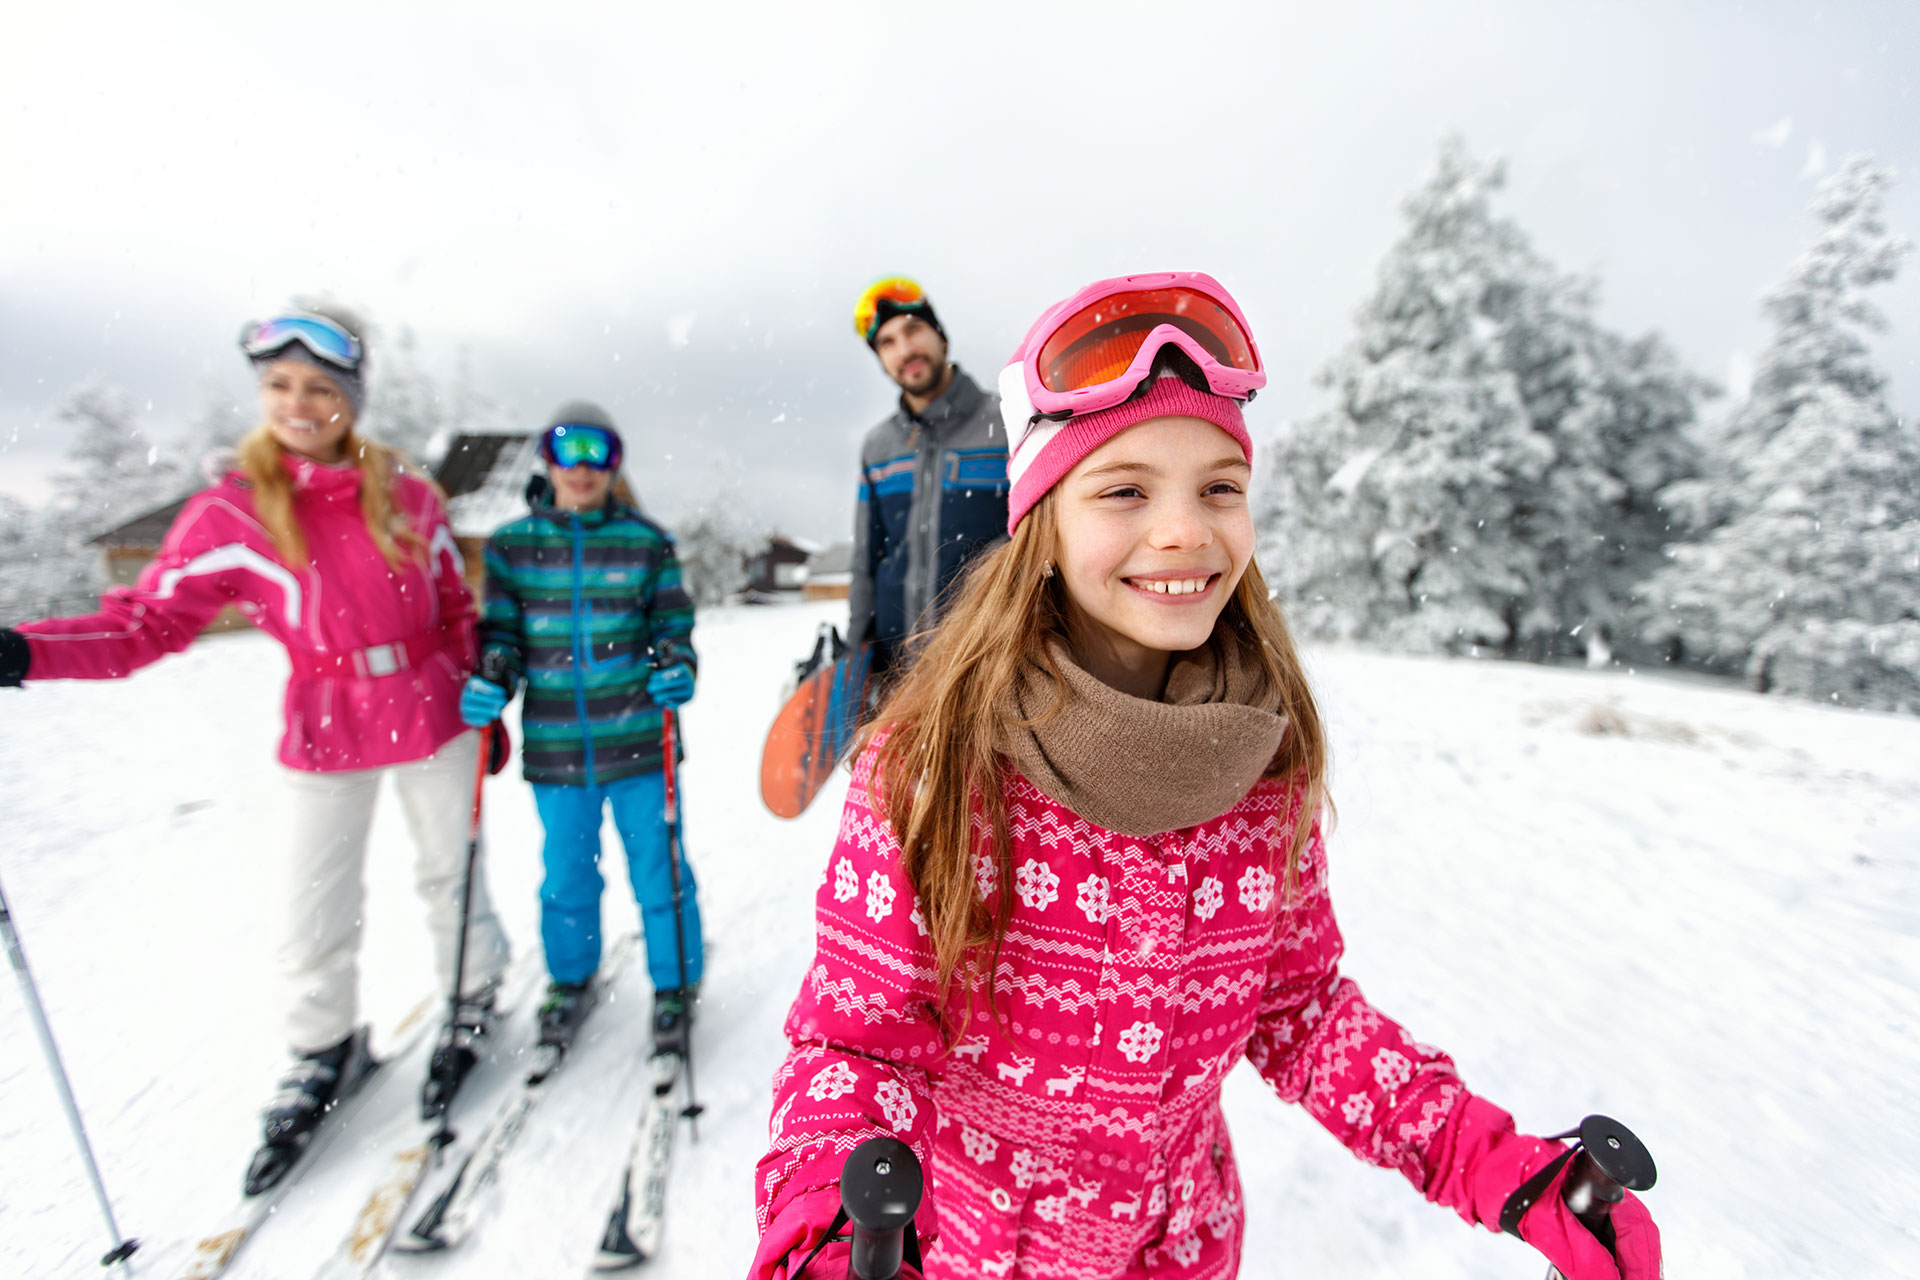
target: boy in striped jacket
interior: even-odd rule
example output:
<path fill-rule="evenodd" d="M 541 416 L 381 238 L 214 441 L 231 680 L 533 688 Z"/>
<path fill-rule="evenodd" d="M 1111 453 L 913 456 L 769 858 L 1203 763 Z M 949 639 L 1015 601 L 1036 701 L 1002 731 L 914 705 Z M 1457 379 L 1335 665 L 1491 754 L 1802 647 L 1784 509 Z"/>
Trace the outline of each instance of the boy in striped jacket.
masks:
<path fill-rule="evenodd" d="M 524 679 L 523 766 L 545 831 L 542 934 L 551 981 L 541 1012 L 541 1042 L 565 1048 L 584 1014 L 602 953 L 599 862 L 602 815 L 609 808 L 626 852 L 655 992 L 655 1051 L 682 1049 L 702 970 L 701 926 L 691 869 L 681 865 L 682 911 L 675 923 L 673 856 L 664 819 L 663 711 L 679 707 L 693 695 L 697 660 L 691 642 L 694 614 L 668 534 L 638 511 L 618 479 L 623 447 L 611 417 L 595 404 L 576 400 L 554 412 L 539 445 L 548 475 L 529 484 L 529 514 L 498 529 L 487 542 L 481 671 L 463 689 L 461 713 L 470 725 L 491 722 Z"/>

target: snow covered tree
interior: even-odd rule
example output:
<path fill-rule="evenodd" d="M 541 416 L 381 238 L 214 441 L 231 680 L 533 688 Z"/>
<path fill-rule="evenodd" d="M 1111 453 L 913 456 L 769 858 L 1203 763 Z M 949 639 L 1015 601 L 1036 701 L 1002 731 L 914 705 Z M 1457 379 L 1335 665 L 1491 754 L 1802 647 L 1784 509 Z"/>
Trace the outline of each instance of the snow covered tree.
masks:
<path fill-rule="evenodd" d="M 424 464 L 436 440 L 450 425 L 448 403 L 436 381 L 421 363 L 416 336 L 410 327 L 402 325 L 393 342 L 373 345 L 368 362 L 368 399 L 364 416 L 368 433 L 381 442 L 400 449 Z"/>
<path fill-rule="evenodd" d="M 1704 383 L 1685 373 L 1657 336 L 1629 342 L 1598 324 L 1593 282 L 1554 270 L 1513 222 L 1495 216 L 1491 198 L 1505 182 L 1502 165 L 1475 161 L 1457 139 L 1448 139 L 1427 182 L 1402 205 L 1409 227 L 1382 262 L 1377 289 L 1356 314 L 1357 334 L 1320 375 L 1338 402 L 1304 424 L 1283 429 L 1260 512 L 1263 563 L 1307 633 L 1419 650 L 1493 649 L 1539 658 L 1582 648 L 1598 658 L 1667 533 L 1657 494 L 1695 469 L 1685 428 Z"/>
<path fill-rule="evenodd" d="M 51 508 L 33 509 L 12 498 L 0 494 L 0 626 L 52 614 L 79 612 L 93 603 L 99 586 L 99 557 L 85 544 L 73 521 Z"/>
<path fill-rule="evenodd" d="M 1616 645 L 1652 657 L 1633 625 L 1637 590 L 1661 566 L 1676 530 L 1662 494 L 1677 481 L 1699 475 L 1704 462 L 1694 432 L 1697 400 L 1718 390 L 1682 366 L 1675 351 L 1655 333 L 1632 339 L 1605 329 L 1597 320 L 1597 287 L 1586 277 L 1542 274 L 1501 322 L 1506 364 L 1516 374 L 1531 428 L 1551 444 L 1554 459 L 1531 503 L 1522 503 L 1521 538 L 1540 555 L 1537 574 L 1521 615 L 1525 649 L 1538 659 L 1583 650 L 1590 665 L 1605 665 Z"/>
<path fill-rule="evenodd" d="M 1698 537 L 1673 549 L 1673 563 L 1648 586 L 1658 632 L 1678 639 L 1695 662 L 1743 670 L 1756 687 L 1875 707 L 1920 709 L 1920 430 L 1889 408 L 1885 377 L 1873 364 L 1867 336 L 1885 328 L 1884 317 L 1863 291 L 1893 279 L 1911 246 L 1885 228 L 1880 209 L 1892 172 L 1860 154 L 1823 182 L 1810 208 L 1821 225 L 1815 241 L 1763 303 L 1775 329 L 1756 366 L 1752 393 L 1726 425 L 1726 453 L 1706 482 L 1676 486 L 1670 498 L 1699 521 Z"/>
<path fill-rule="evenodd" d="M 83 538 L 139 514 L 142 510 L 176 497 L 187 482 L 174 459 L 164 456 L 137 425 L 132 399 L 121 388 L 93 379 L 72 389 L 55 409 L 54 417 L 71 433 L 66 455 L 69 468 L 52 476 L 56 507 Z"/>
<path fill-rule="evenodd" d="M 734 513 L 742 508 L 739 502 L 725 499 L 705 504 L 690 517 L 679 522 L 674 533 L 676 550 L 688 592 L 700 607 L 724 603 L 747 585 L 747 559 L 764 545 L 764 535 Z"/>
<path fill-rule="evenodd" d="M 200 407 L 191 421 L 177 450 L 187 482 L 198 480 L 210 482 L 215 478 L 208 473 L 217 465 L 223 452 L 232 449 L 256 423 L 259 415 L 253 406 L 239 404 L 215 381 L 209 380 L 202 386 Z"/>

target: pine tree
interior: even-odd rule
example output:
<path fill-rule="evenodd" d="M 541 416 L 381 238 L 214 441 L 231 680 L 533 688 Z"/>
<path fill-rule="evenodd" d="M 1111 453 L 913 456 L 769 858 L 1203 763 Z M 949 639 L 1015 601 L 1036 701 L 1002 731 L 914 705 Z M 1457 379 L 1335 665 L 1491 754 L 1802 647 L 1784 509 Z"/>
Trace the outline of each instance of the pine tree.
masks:
<path fill-rule="evenodd" d="M 94 379 L 73 388 L 56 407 L 54 417 L 72 434 L 66 455 L 69 468 L 52 476 L 56 507 L 83 538 L 140 514 L 145 509 L 177 497 L 185 481 L 174 459 L 164 456 L 137 425 L 132 398 L 119 388 Z"/>
<path fill-rule="evenodd" d="M 96 602 L 100 576 L 100 559 L 79 535 L 73 523 L 50 508 L 34 509 L 12 498 L 0 494 L 0 626 L 45 616 L 83 612 Z"/>
<path fill-rule="evenodd" d="M 748 584 L 747 559 L 764 545 L 765 535 L 735 514 L 744 508 L 736 493 L 724 493 L 675 525 L 675 549 L 689 593 L 700 606 L 723 604 Z"/>
<path fill-rule="evenodd" d="M 1880 207 L 1892 173 L 1860 154 L 1824 182 L 1810 208 L 1822 226 L 1813 244 L 1763 303 L 1775 329 L 1756 366 L 1752 394 L 1726 426 L 1726 453 L 1709 485 L 1681 486 L 1672 499 L 1699 514 L 1700 536 L 1673 549 L 1673 563 L 1650 584 L 1649 599 L 1662 616 L 1658 629 L 1682 642 L 1693 660 L 1743 669 L 1756 687 L 1875 707 L 1920 709 L 1920 430 L 1894 413 L 1885 399 L 1886 379 L 1873 364 L 1867 336 L 1885 328 L 1885 319 L 1863 291 L 1893 279 L 1911 246 L 1884 226 Z"/>
<path fill-rule="evenodd" d="M 1491 198 L 1505 182 L 1501 165 L 1476 162 L 1457 139 L 1448 139 L 1427 182 L 1403 204 L 1408 229 L 1382 262 L 1377 288 L 1356 315 L 1357 333 L 1320 375 L 1338 403 L 1302 426 L 1283 429 L 1261 513 L 1263 561 L 1307 633 L 1416 649 L 1457 651 L 1486 646 L 1508 654 L 1542 657 L 1584 647 L 1597 657 L 1667 533 L 1657 493 L 1694 469 L 1684 431 L 1703 383 L 1687 374 L 1658 337 L 1629 341 L 1599 326 L 1592 282 L 1555 271 L 1512 221 L 1495 217 Z"/>
<path fill-rule="evenodd" d="M 381 442 L 402 450 L 418 462 L 427 459 L 435 442 L 449 425 L 448 405 L 438 385 L 421 363 L 416 336 L 410 327 L 402 325 L 393 342 L 374 347 L 368 361 L 368 401 L 363 415 L 368 432 Z"/>

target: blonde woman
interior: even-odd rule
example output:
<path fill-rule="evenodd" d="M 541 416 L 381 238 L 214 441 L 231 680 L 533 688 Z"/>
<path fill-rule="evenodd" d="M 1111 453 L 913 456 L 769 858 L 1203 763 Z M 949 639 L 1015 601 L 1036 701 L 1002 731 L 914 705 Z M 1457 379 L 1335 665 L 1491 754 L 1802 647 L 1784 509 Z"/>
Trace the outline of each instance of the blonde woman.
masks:
<path fill-rule="evenodd" d="M 367 834 L 382 773 L 393 773 L 415 844 L 415 883 L 425 903 L 442 985 L 452 984 L 479 736 L 459 718 L 459 690 L 475 664 L 474 608 L 439 492 L 395 453 L 357 433 L 366 363 L 359 322 L 337 309 L 291 310 L 246 327 L 241 345 L 258 376 L 262 424 L 245 438 L 223 479 L 190 498 L 135 587 L 109 590 L 93 616 L 36 621 L 0 634 L 0 681 L 119 678 L 189 645 L 223 607 L 232 603 L 286 647 L 291 667 L 279 755 L 287 785 L 288 888 L 279 961 L 286 988 L 282 1022 L 293 1059 L 263 1115 L 264 1142 L 246 1177 L 249 1195 L 268 1189 L 292 1167 L 326 1109 L 368 1069 L 366 1030 L 357 1023 L 357 966 Z M 474 1057 L 509 950 L 476 866 L 459 1015 L 442 1035 L 422 1110 L 443 1109 Z"/>

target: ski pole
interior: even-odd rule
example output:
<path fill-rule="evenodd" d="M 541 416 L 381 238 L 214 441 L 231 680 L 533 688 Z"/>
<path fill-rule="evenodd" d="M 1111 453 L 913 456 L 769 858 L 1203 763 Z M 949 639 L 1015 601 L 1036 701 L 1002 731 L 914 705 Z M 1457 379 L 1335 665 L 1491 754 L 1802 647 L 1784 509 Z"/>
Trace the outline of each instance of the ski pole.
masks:
<path fill-rule="evenodd" d="M 27 1009 L 56 1082 L 68 1121 L 86 1167 L 96 1199 L 108 1226 L 113 1246 L 100 1260 L 103 1267 L 125 1262 L 139 1247 L 139 1241 L 123 1236 L 118 1227 L 66 1073 L 23 951 L 4 892 L 0 886 L 0 927 L 11 964 L 21 985 Z"/>
<path fill-rule="evenodd" d="M 1575 1146 L 1528 1179 L 1508 1198 L 1500 1218 L 1501 1229 L 1517 1236 L 1519 1221 L 1564 1164 L 1570 1166 L 1561 1199 L 1579 1220 L 1612 1254 L 1616 1243 L 1611 1218 L 1612 1208 L 1623 1200 L 1627 1190 L 1644 1191 L 1654 1186 L 1657 1176 L 1655 1164 L 1645 1145 L 1625 1125 L 1604 1115 L 1588 1115 L 1577 1129 L 1554 1136 L 1553 1140 L 1576 1138 Z M 1545 1280 L 1565 1280 L 1558 1267 L 1549 1266 Z"/>
<path fill-rule="evenodd" d="M 450 1039 L 457 1034 L 460 1000 L 464 983 L 464 966 L 467 947 L 474 879 L 481 831 L 483 790 L 490 759 L 494 726 L 490 724 L 480 729 L 465 871 L 463 880 L 461 917 L 457 934 L 455 960 L 449 995 L 448 1031 Z M 429 1141 L 437 1156 L 456 1139 L 449 1127 L 450 1099 L 441 1098 L 436 1128 Z"/>
<path fill-rule="evenodd" d="M 667 827 L 675 942 L 683 999 L 687 993 L 688 976 L 683 916 L 683 877 L 681 871 L 683 852 L 680 830 L 676 756 L 676 717 L 672 708 L 663 708 L 663 765 L 665 789 L 665 815 Z M 689 1120 L 693 1139 L 697 1142 L 697 1118 L 705 1109 L 697 1100 L 694 1067 L 693 1039 L 690 1026 L 685 1038 L 683 1063 L 688 1087 L 688 1101 L 680 1113 Z"/>
<path fill-rule="evenodd" d="M 866 1140 L 854 1148 L 842 1167 L 842 1210 L 849 1222 L 851 1242 L 848 1280 L 896 1280 L 906 1253 L 906 1233 L 920 1204 L 924 1188 L 923 1171 L 910 1147 L 897 1139 L 883 1136 Z"/>

